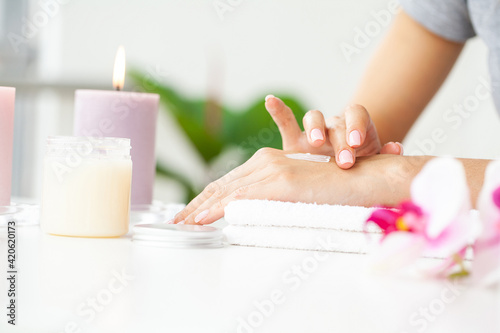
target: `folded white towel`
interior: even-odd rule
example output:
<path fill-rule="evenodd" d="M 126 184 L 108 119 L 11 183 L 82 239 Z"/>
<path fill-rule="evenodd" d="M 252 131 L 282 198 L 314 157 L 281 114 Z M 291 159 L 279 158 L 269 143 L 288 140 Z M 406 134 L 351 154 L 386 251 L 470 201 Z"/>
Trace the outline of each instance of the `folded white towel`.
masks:
<path fill-rule="evenodd" d="M 223 229 L 229 244 L 236 245 L 275 248 L 303 250 L 328 251 L 350 253 L 368 253 L 371 239 L 379 240 L 382 234 L 365 233 L 354 231 L 345 231 L 330 229 L 289 227 L 274 227 L 229 225 Z"/>
<path fill-rule="evenodd" d="M 316 250 L 355 253 L 367 253 L 371 243 L 368 238 L 380 239 L 381 231 L 377 226 L 372 224 L 365 226 L 365 222 L 373 210 L 373 208 L 350 206 L 283 202 L 266 200 L 240 200 L 229 203 L 225 209 L 225 219 L 229 225 L 224 230 L 228 242 L 233 245 L 253 246 L 305 250 Z"/>
<path fill-rule="evenodd" d="M 365 225 L 366 220 L 374 209 L 356 206 L 324 205 L 284 202 L 265 200 L 242 200 L 229 203 L 225 209 L 225 220 L 229 225 L 223 229 L 229 244 L 237 245 L 276 248 L 306 250 L 314 250 L 364 254 L 371 252 L 372 246 L 378 243 L 382 236 L 380 228 L 373 224 Z M 472 259 L 472 254 L 470 250 L 466 255 L 467 260 Z"/>
<path fill-rule="evenodd" d="M 375 224 L 370 224 L 365 227 L 365 222 L 375 208 L 369 208 L 357 206 L 348 206 L 336 205 L 283 202 L 266 200 L 239 200 L 229 203 L 225 209 L 225 220 L 231 225 L 267 226 L 282 227 L 293 227 L 329 229 L 345 231 L 355 231 L 362 232 L 365 231 L 376 233 L 381 231 Z"/>

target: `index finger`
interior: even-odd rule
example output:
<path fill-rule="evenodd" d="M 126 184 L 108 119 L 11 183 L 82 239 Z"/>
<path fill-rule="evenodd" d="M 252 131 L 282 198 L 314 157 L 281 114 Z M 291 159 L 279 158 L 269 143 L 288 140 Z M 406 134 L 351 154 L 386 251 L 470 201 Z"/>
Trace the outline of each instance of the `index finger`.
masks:
<path fill-rule="evenodd" d="M 350 147 L 354 148 L 358 148 L 363 144 L 366 137 L 366 132 L 368 127 L 370 123 L 370 117 L 367 111 L 363 106 L 357 104 L 353 104 L 348 106 L 345 112 L 346 132 L 346 140 Z"/>
<path fill-rule="evenodd" d="M 265 99 L 265 107 L 272 117 L 274 121 L 277 125 L 281 134 L 283 143 L 283 149 L 287 150 L 287 147 L 293 145 L 295 141 L 299 139 L 302 134 L 302 132 L 292 111 L 282 100 L 272 95 L 268 95 Z"/>

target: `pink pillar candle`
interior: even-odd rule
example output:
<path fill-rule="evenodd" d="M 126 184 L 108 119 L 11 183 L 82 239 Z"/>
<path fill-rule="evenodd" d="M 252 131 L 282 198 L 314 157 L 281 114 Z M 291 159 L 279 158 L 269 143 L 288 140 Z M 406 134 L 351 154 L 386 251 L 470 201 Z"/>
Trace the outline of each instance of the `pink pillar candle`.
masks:
<path fill-rule="evenodd" d="M 151 204 L 153 196 L 153 186 L 155 174 L 155 145 L 156 127 L 158 111 L 159 95 L 155 94 L 119 91 L 77 90 L 75 94 L 75 111 L 74 136 L 99 137 L 110 137 L 127 138 L 131 140 L 131 155 L 133 166 L 132 179 L 131 205 Z"/>
<path fill-rule="evenodd" d="M 15 94 L 15 88 L 7 87 L 0 87 L 0 206 L 9 206 L 10 204 L 11 193 L 12 171 L 13 136 L 14 128 L 14 116 Z"/>

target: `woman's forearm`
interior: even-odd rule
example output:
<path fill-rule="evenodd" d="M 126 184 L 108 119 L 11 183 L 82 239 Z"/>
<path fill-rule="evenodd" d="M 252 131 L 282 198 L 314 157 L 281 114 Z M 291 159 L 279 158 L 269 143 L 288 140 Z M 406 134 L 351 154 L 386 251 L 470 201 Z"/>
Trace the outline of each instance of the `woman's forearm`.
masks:
<path fill-rule="evenodd" d="M 248 161 L 218 180 L 210 184 L 173 219 L 171 223 L 202 224 L 212 223 L 224 215 L 224 207 L 233 200 L 250 199 L 261 199 L 296 202 L 369 206 L 381 205 L 394 206 L 403 201 L 411 198 L 410 191 L 412 181 L 428 161 L 435 157 L 427 156 L 404 156 L 381 154 L 363 157 L 351 168 L 347 170 L 340 169 L 333 161 L 326 163 L 314 162 L 288 157 L 286 152 L 277 149 L 265 148 L 260 150 Z M 473 205 L 476 201 L 483 182 L 485 168 L 489 161 L 481 160 L 462 159 L 465 168 Z"/>
<path fill-rule="evenodd" d="M 463 44 L 448 41 L 431 33 L 402 11 L 396 18 L 391 29 L 370 63 L 351 102 L 363 105 L 369 112 L 378 131 L 381 143 L 391 141 L 402 141 L 413 124 L 422 111 L 435 94 L 450 71 L 463 48 Z"/>
<path fill-rule="evenodd" d="M 382 204 L 395 205 L 402 201 L 410 198 L 410 189 L 412 180 L 421 170 L 426 163 L 431 159 L 436 157 L 430 156 L 390 156 L 387 163 L 381 160 L 382 164 L 375 168 L 383 171 L 384 176 L 387 180 L 387 184 L 386 188 L 376 192 L 384 202 Z M 474 159 L 458 159 L 462 163 L 464 167 L 470 192 L 471 202 L 474 207 L 483 184 L 485 170 L 490 160 Z M 376 196 L 374 202 L 368 204 L 380 205 L 382 202 L 377 202 Z"/>

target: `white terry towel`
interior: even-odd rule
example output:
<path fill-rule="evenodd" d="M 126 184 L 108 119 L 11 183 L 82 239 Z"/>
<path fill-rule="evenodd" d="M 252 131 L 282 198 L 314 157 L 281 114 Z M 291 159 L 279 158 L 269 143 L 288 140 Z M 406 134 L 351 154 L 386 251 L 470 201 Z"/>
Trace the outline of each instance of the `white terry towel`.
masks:
<path fill-rule="evenodd" d="M 223 229 L 229 244 L 238 245 L 292 249 L 307 250 L 317 250 L 356 253 L 366 253 L 369 249 L 369 238 L 381 239 L 381 231 L 374 223 L 365 227 L 365 221 L 374 209 L 354 206 L 328 205 L 284 202 L 264 200 L 240 200 L 231 202 L 225 209 L 225 219 L 230 225 Z"/>
<path fill-rule="evenodd" d="M 257 226 L 292 227 L 333 229 L 334 230 L 363 232 L 365 227 L 365 222 L 375 208 L 369 208 L 357 206 L 348 206 L 338 205 L 299 203 L 286 202 L 266 200 L 237 200 L 229 203 L 225 209 L 225 219 L 230 225 Z M 369 232 L 381 232 L 379 228 L 374 224 L 370 223 L 366 229 Z"/>
<path fill-rule="evenodd" d="M 328 229 L 305 228 L 291 227 L 273 227 L 251 226 L 229 225 L 223 229 L 227 240 L 229 244 L 234 245 L 250 246 L 287 249 L 325 251 L 367 254 L 371 243 L 370 237 L 378 241 L 382 234 L 367 234 L 360 232 L 353 232 Z"/>
<path fill-rule="evenodd" d="M 223 229 L 229 244 L 237 245 L 304 250 L 314 250 L 363 254 L 371 252 L 371 247 L 379 242 L 382 232 L 379 227 L 372 223 L 365 226 L 365 222 L 375 208 L 369 208 L 357 206 L 324 205 L 284 202 L 265 200 L 242 200 L 229 203 L 225 209 L 225 219 L 229 225 Z M 466 254 L 466 260 L 470 260 L 473 252 L 469 250 Z"/>

